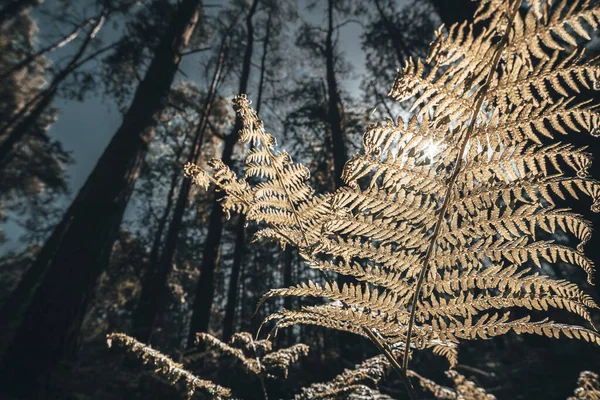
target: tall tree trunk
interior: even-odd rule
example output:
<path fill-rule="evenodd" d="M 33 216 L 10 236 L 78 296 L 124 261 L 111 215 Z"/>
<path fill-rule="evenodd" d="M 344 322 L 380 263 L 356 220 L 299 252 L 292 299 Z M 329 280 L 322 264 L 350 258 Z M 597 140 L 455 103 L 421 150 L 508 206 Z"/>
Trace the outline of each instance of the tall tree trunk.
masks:
<path fill-rule="evenodd" d="M 343 106 L 340 98 L 335 69 L 335 59 L 333 37 L 335 29 L 334 22 L 334 0 L 328 0 L 328 8 L 327 12 L 328 22 L 325 46 L 326 68 L 326 79 L 328 98 L 328 116 L 331 139 L 331 143 L 334 167 L 334 179 L 335 189 L 339 188 L 343 186 L 342 174 L 345 163 L 348 161 L 346 147 L 346 140 L 343 123 Z M 359 337 L 349 333 L 339 332 L 338 337 L 341 349 L 339 354 L 342 354 L 353 363 L 359 362 L 363 357 L 361 346 L 361 341 Z M 340 287 L 345 284 L 357 281 L 349 276 L 339 275 L 337 280 Z"/>
<path fill-rule="evenodd" d="M 217 195 L 213 202 L 209 222 L 206 241 L 205 241 L 202 260 L 200 268 L 200 275 L 196 288 L 196 294 L 192 308 L 188 343 L 188 348 L 195 346 L 196 332 L 207 332 L 209 324 L 214 294 L 214 278 L 219 257 L 219 250 L 223 229 L 223 220 L 224 214 L 219 201 L 221 196 Z M 247 37 L 238 93 L 242 94 L 246 93 L 249 79 L 254 40 L 254 29 L 252 20 L 260 0 L 254 0 L 246 17 Z M 221 158 L 225 165 L 231 165 L 233 151 L 239 132 L 243 128 L 241 119 L 237 117 L 233 130 L 224 139 L 223 152 Z"/>
<path fill-rule="evenodd" d="M 335 66 L 335 59 L 333 39 L 333 35 L 335 30 L 333 18 L 334 9 L 333 4 L 334 0 L 328 0 L 328 24 L 325 47 L 326 67 L 326 77 L 328 97 L 328 117 L 332 143 L 332 150 L 334 166 L 334 180 L 336 188 L 343 186 L 342 175 L 343 168 L 348 159 L 347 155 L 343 122 L 343 111 L 336 77 Z"/>
<path fill-rule="evenodd" d="M 227 300 L 223 325 L 223 340 L 227 342 L 229 341 L 234 332 L 235 313 L 238 300 L 238 288 L 243 257 L 246 239 L 246 219 L 245 214 L 240 214 L 236 228 L 236 234 L 234 254 L 227 296 Z M 272 17 L 273 12 L 271 9 L 267 21 L 265 36 L 263 43 L 263 53 L 261 59 L 259 84 L 256 105 L 256 112 L 259 113 L 262 101 L 266 68 L 266 60 L 270 40 Z"/>
<path fill-rule="evenodd" d="M 0 26 L 20 16 L 39 4 L 43 3 L 44 0 L 10 0 L 7 4 L 0 8 Z"/>
<path fill-rule="evenodd" d="M 160 250 L 164 231 L 167 226 L 168 218 L 171 212 L 175 196 L 175 191 L 178 183 L 181 177 L 181 171 L 177 168 L 175 168 L 172 176 L 171 181 L 167 195 L 167 201 L 159 220 L 152 244 L 148 260 L 148 267 L 145 275 L 142 281 L 142 291 L 140 295 L 140 304 L 150 294 L 148 289 L 156 278 L 154 269 L 159 260 Z M 133 316 L 133 336 L 137 335 L 137 331 L 142 321 L 140 321 L 140 305 L 139 303 Z M 183 150 L 183 145 L 176 155 L 176 160 L 180 160 L 179 159 Z"/>
<path fill-rule="evenodd" d="M 243 215 L 240 215 L 236 229 L 235 245 L 234 249 L 232 266 L 231 270 L 231 274 L 228 287 L 227 300 L 223 325 L 223 341 L 228 342 L 231 338 L 235 330 L 234 326 L 235 318 L 235 312 L 237 304 L 238 294 L 238 287 L 245 246 L 244 244 L 246 239 L 245 230 L 245 226 L 246 220 Z"/>
<path fill-rule="evenodd" d="M 168 287 L 167 282 L 174 260 L 179 236 L 182 226 L 184 213 L 188 203 L 192 180 L 184 179 L 180 187 L 176 203 L 166 236 L 163 251 L 156 266 L 150 283 L 143 287 L 134 322 L 135 334 L 139 341 L 147 342 L 151 337 L 158 312 L 166 297 Z M 202 118 L 196 130 L 191 151 L 186 162 L 196 162 L 199 157 L 211 110 L 214 100 L 227 48 L 226 39 L 224 39 L 221 48 L 209 91 L 206 96 L 205 102 L 202 109 Z"/>
<path fill-rule="evenodd" d="M 165 33 L 144 78 L 137 89 L 130 107 L 124 116 L 122 123 L 74 201 L 51 239 L 44 247 L 32 268 L 39 268 L 47 271 L 28 308 L 10 346 L 4 354 L 0 363 L 0 391 L 14 393 L 38 391 L 64 361 L 68 361 L 77 353 L 82 319 L 89 305 L 97 279 L 107 264 L 111 249 L 116 238 L 123 214 L 154 134 L 155 119 L 164 106 L 184 50 L 199 20 L 201 0 L 183 0 Z"/>
<path fill-rule="evenodd" d="M 175 196 L 175 191 L 178 183 L 181 177 L 181 172 L 178 168 L 174 168 L 173 174 L 171 178 L 171 181 L 167 195 L 167 200 L 161 216 L 159 219 L 157 228 L 149 256 L 148 263 L 151 269 L 158 262 L 164 229 L 166 228 L 169 216 L 171 211 Z M 178 160 L 181 155 L 182 151 L 178 151 L 176 155 L 176 160 Z"/>
<path fill-rule="evenodd" d="M 101 28 L 105 20 L 106 11 L 99 17 L 79 48 L 66 67 L 59 72 L 53 79 L 47 88 L 43 90 L 39 93 L 24 106 L 5 124 L 0 128 L 0 137 L 5 138 L 0 144 L 0 169 L 5 168 L 12 158 L 13 147 L 22 140 L 35 124 L 38 118 L 46 109 L 50 105 L 59 86 L 79 65 L 79 61 Z"/>

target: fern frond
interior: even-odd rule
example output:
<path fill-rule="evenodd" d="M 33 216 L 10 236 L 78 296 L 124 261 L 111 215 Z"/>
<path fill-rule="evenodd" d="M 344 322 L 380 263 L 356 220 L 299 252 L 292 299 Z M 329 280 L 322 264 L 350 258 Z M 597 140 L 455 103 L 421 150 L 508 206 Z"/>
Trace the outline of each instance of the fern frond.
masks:
<path fill-rule="evenodd" d="M 599 27 L 600 4 L 586 0 L 561 0 L 553 5 L 535 0 L 523 18 L 519 11 L 522 0 L 481 0 L 475 18 L 486 26 L 477 30 L 468 22 L 439 30 L 427 60 L 407 60 L 389 95 L 397 100 L 410 102 L 411 117 L 370 125 L 365 132 L 362 153 L 354 155 L 344 168 L 342 178 L 346 186 L 320 197 L 307 185 L 308 170 L 293 163 L 286 152 L 277 152 L 273 136 L 269 135 L 244 96 L 236 98 L 234 107 L 245 123 L 240 138 L 257 146 L 248 156 L 246 175 L 263 178 L 250 188 L 223 169 L 216 181 L 232 200 L 224 206 L 234 209 L 233 198 L 244 204 L 236 207 L 266 225 L 259 234 L 298 248 L 309 268 L 355 278 L 356 282 L 340 287 L 325 277 L 326 283 L 307 282 L 288 288 L 270 290 L 259 303 L 280 296 L 321 297 L 326 304 L 281 311 L 266 318 L 278 329 L 300 323 L 347 331 L 370 338 L 382 349 L 404 343 L 403 372 L 412 350 L 454 344 L 462 340 L 485 339 L 510 332 L 555 337 L 564 336 L 600 344 L 597 331 L 543 319 L 535 322 L 531 318 L 552 308 L 568 311 L 589 322 L 596 303 L 575 284 L 542 275 L 544 264 L 563 263 L 583 269 L 592 284 L 595 266 L 582 250 L 591 237 L 591 224 L 583 216 L 564 208 L 563 200 L 591 198 L 593 212 L 600 212 L 600 183 L 588 176 L 592 158 L 586 150 L 557 142 L 555 137 L 588 131 L 596 136 L 600 113 L 586 102 L 568 99 L 576 92 L 582 97 L 588 88 L 600 88 L 597 60 L 589 60 L 575 46 L 577 40 L 589 39 L 588 29 Z M 569 245 L 553 242 L 552 236 L 559 233 L 569 238 Z M 517 307 L 525 317 L 511 320 L 509 312 Z M 197 179 L 202 185 L 213 178 L 198 173 Z M 450 357 L 452 350 L 435 350 Z"/>
<path fill-rule="evenodd" d="M 588 371 L 582 371 L 579 376 L 577 383 L 577 387 L 574 392 L 574 396 L 569 397 L 567 400 L 600 400 L 600 379 L 598 374 Z"/>
<path fill-rule="evenodd" d="M 274 374 L 276 371 L 281 374 L 286 378 L 288 377 L 288 373 L 290 366 L 297 362 L 302 356 L 306 356 L 309 351 L 309 347 L 304 344 L 297 344 L 287 348 L 286 348 L 267 354 L 260 360 L 270 374 Z"/>
<path fill-rule="evenodd" d="M 203 342 L 212 347 L 213 347 L 223 354 L 232 356 L 238 359 L 242 363 L 246 370 L 254 374 L 260 374 L 262 371 L 262 366 L 258 359 L 247 357 L 241 349 L 233 347 L 221 341 L 215 337 L 207 333 L 202 332 L 196 334 L 196 342 Z"/>
<path fill-rule="evenodd" d="M 229 398 L 231 395 L 231 391 L 210 381 L 201 379 L 184 369 L 182 365 L 175 362 L 167 356 L 127 335 L 120 333 L 107 334 L 107 342 L 109 347 L 115 345 L 125 350 L 141 360 L 144 364 L 148 364 L 155 368 L 155 373 L 165 377 L 172 385 L 180 381 L 184 383 L 186 390 L 187 399 L 191 399 L 194 394 L 197 390 L 201 390 L 205 391 L 216 398 Z"/>
<path fill-rule="evenodd" d="M 260 308 L 264 302 L 270 298 L 277 297 L 299 296 L 304 297 L 325 297 L 333 300 L 342 301 L 351 306 L 360 307 L 367 307 L 373 311 L 384 313 L 393 313 L 399 309 L 398 301 L 398 297 L 395 293 L 388 291 L 380 291 L 376 289 L 371 290 L 368 285 L 353 284 L 353 283 L 344 284 L 341 289 L 336 282 L 330 283 L 326 282 L 323 286 L 310 281 L 285 289 L 272 289 L 263 296 L 259 302 L 257 308 Z"/>
<path fill-rule="evenodd" d="M 515 25 L 520 29 L 516 29 L 513 44 L 508 50 L 524 57 L 534 56 L 539 59 L 545 56 L 544 48 L 563 51 L 568 50 L 560 44 L 560 40 L 576 48 L 578 36 L 590 41 L 590 36 L 582 23 L 588 24 L 593 30 L 597 30 L 600 19 L 600 7 L 588 0 L 562 0 L 557 2 L 556 8 L 538 7 L 530 10 L 524 21 L 517 15 Z"/>

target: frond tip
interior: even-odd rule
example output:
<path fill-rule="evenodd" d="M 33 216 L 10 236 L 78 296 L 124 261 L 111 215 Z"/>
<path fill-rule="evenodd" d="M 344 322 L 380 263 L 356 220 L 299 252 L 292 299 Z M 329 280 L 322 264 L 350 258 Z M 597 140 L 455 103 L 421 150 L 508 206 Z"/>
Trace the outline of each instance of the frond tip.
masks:
<path fill-rule="evenodd" d="M 213 336 L 207 333 L 198 333 L 196 341 L 205 343 L 214 348 L 223 354 L 233 356 L 241 362 L 246 371 L 261 377 L 265 376 L 269 378 L 274 378 L 280 376 L 287 378 L 290 367 L 294 364 L 302 357 L 307 355 L 309 351 L 309 347 L 304 344 L 297 344 L 287 348 L 273 351 L 273 343 L 269 340 L 254 340 L 251 334 L 247 332 L 241 332 L 233 335 L 229 344 L 225 343 Z"/>
<path fill-rule="evenodd" d="M 145 364 L 149 365 L 155 368 L 155 373 L 164 377 L 172 384 L 183 381 L 186 389 L 187 398 L 190 399 L 196 391 L 200 389 L 217 398 L 229 398 L 231 395 L 231 391 L 210 381 L 201 379 L 184 369 L 182 365 L 175 362 L 167 356 L 138 341 L 133 338 L 122 333 L 112 333 L 107 335 L 107 343 L 109 347 L 116 346 L 125 350 L 139 359 Z"/>
<path fill-rule="evenodd" d="M 577 383 L 577 387 L 574 392 L 574 396 L 569 397 L 567 400 L 600 400 L 600 377 L 595 373 L 588 371 L 582 371 L 578 379 Z"/>

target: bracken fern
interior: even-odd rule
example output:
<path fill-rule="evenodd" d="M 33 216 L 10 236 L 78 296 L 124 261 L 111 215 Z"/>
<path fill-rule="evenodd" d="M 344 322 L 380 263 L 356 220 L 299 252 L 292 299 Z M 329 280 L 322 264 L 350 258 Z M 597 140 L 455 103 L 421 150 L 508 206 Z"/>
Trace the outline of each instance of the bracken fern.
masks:
<path fill-rule="evenodd" d="M 407 60 L 389 95 L 400 102 L 410 101 L 411 118 L 370 125 L 364 135 L 363 152 L 352 157 L 343 170 L 344 186 L 330 194 L 316 194 L 308 184 L 309 172 L 304 166 L 294 163 L 286 152 L 276 150 L 274 137 L 267 132 L 245 96 L 234 98 L 234 108 L 245 125 L 240 133 L 241 141 L 255 145 L 246 157 L 245 178 L 252 177 L 252 186 L 218 160 L 211 161 L 212 174 L 188 164 L 185 171 L 201 186 L 213 182 L 225 195 L 222 205 L 228 211 L 240 211 L 263 228 L 257 234 L 297 248 L 309 267 L 323 272 L 323 282 L 305 282 L 293 287 L 270 290 L 260 302 L 279 296 L 310 296 L 329 300 L 322 304 L 281 311 L 266 318 L 278 329 L 297 324 L 309 324 L 355 333 L 373 340 L 391 363 L 405 375 L 412 349 L 430 348 L 456 364 L 456 346 L 461 340 L 486 339 L 510 332 L 582 339 L 600 345 L 600 336 L 593 326 L 590 311 L 599 307 L 577 284 L 544 275 L 544 264 L 564 263 L 581 268 L 593 283 L 594 264 L 582 251 L 592 232 L 591 224 L 581 216 L 561 206 L 565 199 L 590 196 L 594 213 L 600 211 L 600 184 L 587 175 L 593 157 L 583 149 L 555 141 L 555 136 L 588 132 L 597 136 L 599 113 L 579 93 L 600 88 L 600 67 L 577 48 L 578 40 L 590 40 L 588 30 L 598 28 L 600 5 L 586 0 L 564 0 L 552 5 L 548 1 L 530 0 L 527 8 L 520 0 L 481 0 L 474 21 L 439 30 L 427 60 Z M 590 328 L 557 322 L 539 316 L 552 307 L 578 315 Z M 576 246 L 562 245 L 547 238 L 560 232 L 579 242 Z M 331 272 L 354 278 L 341 286 L 328 276 Z M 518 319 L 511 316 L 510 309 L 521 308 Z M 401 369 L 395 354 L 403 351 Z"/>

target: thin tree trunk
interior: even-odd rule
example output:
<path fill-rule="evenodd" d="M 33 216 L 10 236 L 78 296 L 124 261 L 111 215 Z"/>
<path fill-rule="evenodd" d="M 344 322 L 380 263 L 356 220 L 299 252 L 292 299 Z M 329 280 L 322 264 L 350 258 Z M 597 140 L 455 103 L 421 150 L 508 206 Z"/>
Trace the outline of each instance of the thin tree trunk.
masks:
<path fill-rule="evenodd" d="M 166 236 L 163 251 L 156 266 L 151 283 L 145 286 L 142 290 L 135 320 L 135 334 L 139 341 L 148 342 L 152 334 L 158 312 L 166 297 L 168 287 L 167 282 L 174 260 L 180 232 L 182 228 L 183 218 L 188 203 L 192 180 L 184 179 L 180 187 L 176 203 Z M 191 151 L 186 162 L 196 162 L 199 157 L 211 110 L 214 100 L 227 49 L 226 38 L 222 44 L 213 78 L 202 109 L 202 117 L 196 131 Z"/>
<path fill-rule="evenodd" d="M 243 258 L 245 238 L 245 225 L 246 219 L 240 214 L 236 230 L 236 234 L 232 268 L 229 282 L 224 320 L 223 325 L 223 341 L 228 342 L 231 338 L 235 330 L 234 328 L 235 314 L 238 296 L 238 287 L 242 262 Z"/>
<path fill-rule="evenodd" d="M 325 47 L 326 67 L 326 76 L 328 96 L 328 116 L 332 142 L 332 150 L 334 166 L 334 180 L 336 188 L 343 186 L 342 176 L 343 168 L 348 159 L 346 149 L 345 136 L 343 124 L 343 114 L 335 70 L 333 35 L 335 30 L 333 18 L 333 0 L 328 0 L 328 24 Z"/>
<path fill-rule="evenodd" d="M 13 0 L 0 9 L 0 26 L 6 23 L 15 18 L 19 17 L 23 14 L 27 12 L 34 7 L 42 3 L 45 0 Z"/>
<path fill-rule="evenodd" d="M 94 38 L 101 28 L 105 20 L 106 11 L 102 16 L 98 18 L 96 23 L 82 43 L 75 55 L 72 57 L 68 65 L 55 76 L 47 88 L 43 90 L 39 93 L 17 112 L 0 130 L 0 137 L 5 137 L 0 146 L 0 169 L 5 168 L 12 158 L 12 153 L 15 145 L 20 142 L 36 123 L 37 119 L 51 103 L 59 86 L 79 64 L 78 63 L 81 58 L 84 54 Z"/>
<path fill-rule="evenodd" d="M 174 200 L 175 192 L 178 183 L 181 177 L 181 171 L 177 168 L 175 168 L 172 175 L 168 193 L 167 194 L 167 200 L 161 216 L 159 219 L 157 228 L 149 256 L 149 260 L 148 264 L 151 268 L 158 262 L 163 234 L 168 222 L 168 217 L 171 211 Z M 176 155 L 176 160 L 179 160 L 182 151 L 179 151 Z"/>
<path fill-rule="evenodd" d="M 181 176 L 181 171 L 175 167 L 171 180 L 167 197 L 167 201 L 162 214 L 159 219 L 157 227 L 148 260 L 148 267 L 145 275 L 142 281 L 142 291 L 140 295 L 140 299 L 133 318 L 133 335 L 135 336 L 140 323 L 139 318 L 140 304 L 144 298 L 147 302 L 148 295 L 152 295 L 148 289 L 156 278 L 154 269 L 159 260 L 160 250 L 164 231 L 167 226 L 168 218 L 171 212 L 174 200 L 176 188 Z M 183 145 L 176 155 L 178 161 L 183 149 Z"/>
<path fill-rule="evenodd" d="M 283 258 L 282 283 L 284 288 L 291 287 L 293 282 L 292 273 L 294 257 L 293 249 L 289 246 L 282 252 Z M 291 328 L 281 330 L 280 337 L 281 335 L 281 344 L 285 347 L 292 345 L 294 343 L 293 332 L 293 327 L 289 327 Z M 291 296 L 285 296 L 284 299 L 284 309 L 291 310 L 293 306 Z"/>
<path fill-rule="evenodd" d="M 216 196 L 212 206 L 200 270 L 200 275 L 196 289 L 196 294 L 192 308 L 188 347 L 195 347 L 195 337 L 197 332 L 207 332 L 208 330 L 214 294 L 214 278 L 218 261 L 219 250 L 223 229 L 223 220 L 224 214 L 219 201 L 220 196 Z M 256 11 L 259 0 L 254 0 L 246 18 L 247 38 L 238 93 L 242 94 L 246 93 L 249 79 L 254 39 L 254 33 L 252 19 Z M 238 116 L 232 131 L 224 140 L 223 154 L 221 158 L 224 164 L 230 166 L 234 147 L 237 141 L 238 133 L 242 128 L 242 121 Z"/>
<path fill-rule="evenodd" d="M 242 213 L 239 217 L 237 226 L 233 261 L 228 289 L 227 300 L 223 325 L 223 340 L 228 342 L 235 331 L 234 327 L 236 306 L 238 302 L 238 288 L 246 238 L 246 215 Z M 262 101 L 266 68 L 266 60 L 270 40 L 272 17 L 273 10 L 268 15 L 264 42 L 263 40 L 263 52 L 261 60 L 260 75 L 256 105 L 256 112 L 259 113 Z"/>
<path fill-rule="evenodd" d="M 39 391 L 55 371 L 59 371 L 62 363 L 70 360 L 77 352 L 80 341 L 81 322 L 89 306 L 97 279 L 105 268 L 127 204 L 140 171 L 150 143 L 154 136 L 155 119 L 164 106 L 184 50 L 199 20 L 201 0 L 183 0 L 165 33 L 144 78 L 137 89 L 130 107 L 124 116 L 123 121 L 49 242 L 45 246 L 33 267 L 47 271 L 28 308 L 10 346 L 4 354 L 0 363 L 0 392 L 21 394 Z"/>

